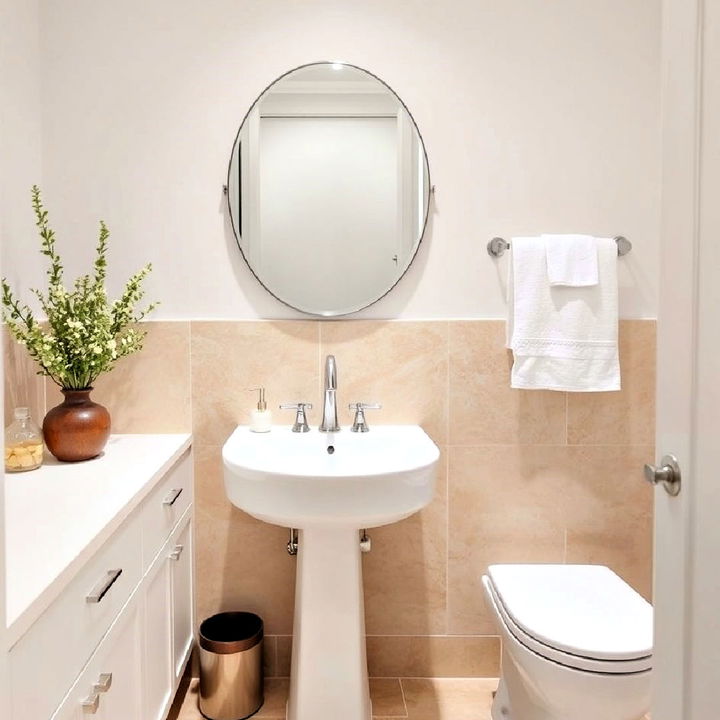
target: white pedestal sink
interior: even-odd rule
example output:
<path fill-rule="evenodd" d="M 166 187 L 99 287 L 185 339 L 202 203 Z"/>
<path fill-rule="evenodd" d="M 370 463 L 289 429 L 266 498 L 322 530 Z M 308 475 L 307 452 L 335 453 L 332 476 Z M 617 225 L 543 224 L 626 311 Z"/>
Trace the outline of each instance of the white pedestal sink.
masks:
<path fill-rule="evenodd" d="M 292 433 L 289 427 L 274 426 L 270 433 L 258 434 L 238 426 L 223 447 L 225 487 L 230 501 L 242 510 L 266 522 L 299 529 L 299 541 L 292 665 L 287 720 L 371 720 L 371 709 L 368 688 L 361 565 L 358 529 L 394 523 L 424 508 L 433 498 L 439 450 L 419 426 L 375 426 L 367 433 L 352 433 L 346 428 L 335 434 Z"/>

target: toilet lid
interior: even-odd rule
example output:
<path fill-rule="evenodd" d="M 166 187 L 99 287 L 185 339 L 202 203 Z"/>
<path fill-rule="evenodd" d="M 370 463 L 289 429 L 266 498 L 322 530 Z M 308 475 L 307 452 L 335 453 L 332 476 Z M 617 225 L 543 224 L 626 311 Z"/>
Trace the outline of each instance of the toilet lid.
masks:
<path fill-rule="evenodd" d="M 489 567 L 488 572 L 499 599 L 511 619 L 529 636 L 553 648 L 575 655 L 602 660 L 634 660 L 652 655 L 652 636 L 653 615 L 652 606 L 609 568 L 595 565 L 494 565 Z"/>

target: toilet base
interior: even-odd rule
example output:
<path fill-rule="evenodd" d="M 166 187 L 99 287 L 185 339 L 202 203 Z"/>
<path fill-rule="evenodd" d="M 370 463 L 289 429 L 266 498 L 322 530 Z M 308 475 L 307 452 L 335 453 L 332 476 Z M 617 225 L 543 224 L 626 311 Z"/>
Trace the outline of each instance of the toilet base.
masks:
<path fill-rule="evenodd" d="M 491 716 L 492 720 L 512 720 L 512 715 L 510 711 L 509 698 L 505 684 L 502 677 L 499 682 L 498 688 L 495 694 L 491 709 Z"/>
<path fill-rule="evenodd" d="M 617 690 L 617 696 L 607 692 L 597 692 L 592 686 L 594 678 L 590 677 L 591 685 L 582 688 L 578 694 L 573 693 L 571 687 L 558 688 L 549 695 L 542 691 L 542 682 L 540 687 L 530 679 L 525 669 L 505 650 L 502 657 L 503 670 L 491 709 L 491 720 L 577 720 L 581 717 L 591 720 L 643 720 L 649 706 L 649 673 L 643 673 L 634 678 L 630 676 L 626 682 L 613 683 L 614 687 L 606 690 Z M 627 683 L 633 684 L 640 683 L 647 696 L 642 692 L 638 693 L 636 688 L 628 688 Z M 628 689 L 631 700 L 622 697 Z M 563 690 L 567 690 L 567 697 L 562 698 Z M 577 708 L 583 708 L 579 715 Z"/>
<path fill-rule="evenodd" d="M 548 713 L 545 709 L 538 706 L 524 693 L 523 688 L 516 688 L 517 692 L 513 691 L 514 705 L 511 705 L 510 696 L 505 680 L 501 677 L 498 688 L 491 709 L 492 720 L 579 720 L 575 718 L 567 718 Z"/>
<path fill-rule="evenodd" d="M 642 720 L 650 708 L 651 669 L 635 673 L 612 674 L 579 670 L 545 658 L 520 643 L 510 631 L 498 609 L 488 578 L 483 576 L 483 584 L 487 601 L 500 631 L 502 646 L 500 683 L 491 709 L 492 720 L 593 720 Z"/>

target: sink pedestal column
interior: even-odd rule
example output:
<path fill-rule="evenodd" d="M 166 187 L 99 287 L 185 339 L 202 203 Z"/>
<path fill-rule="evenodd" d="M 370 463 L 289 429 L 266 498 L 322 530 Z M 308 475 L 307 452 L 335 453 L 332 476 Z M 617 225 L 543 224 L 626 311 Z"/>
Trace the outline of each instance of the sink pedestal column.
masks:
<path fill-rule="evenodd" d="M 358 529 L 320 527 L 300 530 L 299 537 L 291 674 L 287 716 L 288 720 L 371 720 L 371 707 L 368 682 L 360 547 Z"/>

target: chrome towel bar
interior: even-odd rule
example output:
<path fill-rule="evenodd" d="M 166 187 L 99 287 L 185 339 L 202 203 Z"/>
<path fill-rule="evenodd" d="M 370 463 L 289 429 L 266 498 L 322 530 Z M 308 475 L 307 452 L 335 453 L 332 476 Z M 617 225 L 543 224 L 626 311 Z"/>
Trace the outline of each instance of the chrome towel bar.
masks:
<path fill-rule="evenodd" d="M 502 256 L 510 247 L 510 242 L 500 237 L 494 237 L 487 243 L 487 251 L 490 256 L 497 258 Z M 617 245 L 617 252 L 618 256 L 623 256 L 629 253 L 632 249 L 632 244 L 628 239 L 623 236 L 618 235 L 613 238 Z"/>

